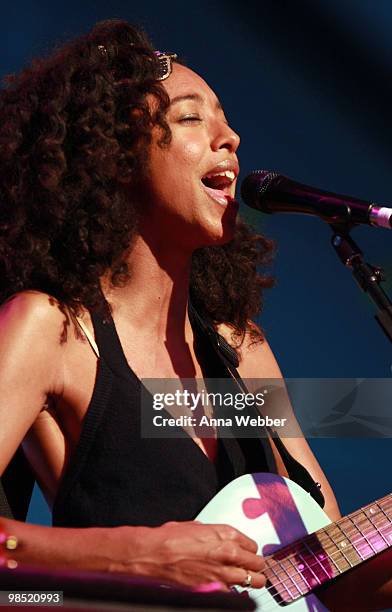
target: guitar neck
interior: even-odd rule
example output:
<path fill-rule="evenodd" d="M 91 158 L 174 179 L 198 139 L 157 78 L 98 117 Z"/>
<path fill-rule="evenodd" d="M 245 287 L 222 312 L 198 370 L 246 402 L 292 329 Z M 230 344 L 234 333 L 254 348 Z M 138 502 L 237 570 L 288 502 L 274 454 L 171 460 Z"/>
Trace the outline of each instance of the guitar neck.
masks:
<path fill-rule="evenodd" d="M 280 549 L 275 553 L 265 558 L 266 564 L 265 573 L 272 588 L 282 602 L 289 603 L 321 586 L 392 546 L 392 493 L 293 543 Z"/>

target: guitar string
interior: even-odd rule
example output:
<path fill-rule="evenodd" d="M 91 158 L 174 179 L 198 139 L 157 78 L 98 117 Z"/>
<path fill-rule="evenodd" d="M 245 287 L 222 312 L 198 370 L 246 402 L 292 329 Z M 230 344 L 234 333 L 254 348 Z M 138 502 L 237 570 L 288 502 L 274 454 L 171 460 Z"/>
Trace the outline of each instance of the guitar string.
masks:
<path fill-rule="evenodd" d="M 371 557 L 363 558 L 360 552 L 357 551 L 355 545 L 361 542 L 367 540 L 367 538 L 384 531 L 386 527 L 391 527 L 392 525 L 390 522 L 389 525 L 387 525 L 382 528 L 373 531 L 368 533 L 367 536 L 362 536 L 356 540 L 355 544 L 348 544 L 348 548 L 355 549 L 355 551 L 359 556 L 361 558 L 361 562 L 366 560 L 377 554 L 386 550 L 389 545 L 387 544 L 386 548 L 382 549 L 376 552 L 369 543 L 369 547 L 373 549 L 373 553 L 372 553 Z M 283 581 L 277 581 L 273 584 L 279 585 L 283 585 L 286 590 L 287 590 L 286 586 L 284 585 L 284 581 L 290 580 L 293 582 L 293 586 L 300 592 L 300 590 L 296 584 L 291 578 L 290 574 L 286 572 L 285 568 L 282 568 L 280 562 L 268 565 L 267 569 L 271 569 L 274 571 L 275 567 L 279 566 L 281 570 L 287 574 L 287 578 Z M 292 561 L 293 557 L 295 559 L 297 555 L 294 554 L 286 556 L 284 560 L 290 561 L 293 567 L 299 576 L 301 576 L 303 583 L 308 582 L 302 576 L 301 572 L 297 568 L 297 564 Z M 338 567 L 334 561 L 332 557 L 342 553 L 345 557 L 342 550 L 338 549 L 332 554 L 327 553 L 327 557 L 332 560 L 333 563 Z M 271 587 L 265 587 L 270 590 L 274 589 L 274 585 L 271 585 Z M 350 566 L 347 570 L 355 566 L 351 565 L 350 561 L 347 561 Z M 344 569 L 343 572 L 341 572 L 336 576 L 331 577 L 334 578 L 340 575 L 346 571 Z M 306 563 L 307 566 L 310 567 L 310 565 Z M 321 582 L 318 586 L 324 583 Z M 312 565 L 316 567 L 316 564 Z M 259 572 L 262 573 L 264 572 Z M 317 587 L 312 587 L 315 588 Z M 325 549 L 324 550 L 325 553 Z"/>
<path fill-rule="evenodd" d="M 308 586 L 305 587 L 310 589 L 307 592 L 302 594 L 300 589 L 292 578 L 280 564 L 279 562 L 269 565 L 267 569 L 272 569 L 274 572 L 273 568 L 279 566 L 287 575 L 284 581 L 280 580 L 274 581 L 274 584 L 268 587 L 267 586 L 260 589 L 248 589 L 249 594 L 252 594 L 254 592 L 259 594 L 254 598 L 260 598 L 267 592 L 273 591 L 273 590 L 277 591 L 276 586 L 280 586 L 282 585 L 284 589 L 292 599 L 292 602 L 297 601 L 301 598 L 309 594 L 316 588 L 321 585 L 326 583 L 328 579 L 322 582 L 318 579 L 319 584 L 312 587 L 303 576 L 299 570 L 297 569 L 297 565 L 292 561 L 293 557 L 295 560 L 296 554 L 292 554 L 287 556 L 284 560 L 289 560 L 291 563 L 294 569 L 301 578 L 302 582 Z M 390 545 L 387 545 L 387 547 L 378 551 L 374 551 L 373 547 L 368 543 L 373 552 L 371 556 L 363 559 L 361 553 L 357 551 L 355 545 L 350 543 L 348 546 L 348 548 L 354 549 L 361 559 L 360 563 L 369 559 L 377 554 L 382 552 L 387 549 Z M 355 544 L 357 544 L 361 541 L 368 541 L 367 538 L 384 531 L 386 527 L 392 527 L 392 522 L 382 528 L 376 529 L 373 531 L 368 533 L 367 536 L 362 536 L 356 540 Z M 290 585 L 295 588 L 301 595 L 297 597 L 293 598 L 288 587 L 283 583 L 288 580 L 294 584 Z M 332 557 L 335 555 L 344 553 L 340 549 L 331 554 L 327 553 L 327 557 L 332 560 L 335 565 Z M 330 577 L 330 579 L 336 578 L 350 569 L 354 567 L 348 560 L 347 562 L 351 567 L 344 570 L 335 576 Z M 379 512 L 374 514 L 373 518 L 377 515 L 383 514 L 389 518 L 382 510 Z M 357 514 L 361 511 L 356 511 Z M 274 602 L 273 608 L 276 604 Z M 308 535 L 314 535 L 313 533 Z M 257 573 L 263 573 L 262 571 Z M 323 549 L 324 553 L 326 551 Z"/>
<path fill-rule="evenodd" d="M 362 509 L 356 511 L 353 513 L 344 517 L 333 523 L 302 538 L 299 544 L 303 541 L 305 542 L 310 540 L 316 536 L 317 538 L 317 534 L 321 532 L 325 533 L 332 541 L 334 546 L 338 546 L 327 532 L 328 528 L 336 525 L 336 526 L 340 528 L 339 523 L 343 522 L 346 519 L 351 519 L 355 515 L 359 515 L 364 512 Z M 391 519 L 381 508 L 371 516 L 374 520 L 377 516 L 384 515 L 390 521 L 389 525 L 392 525 Z M 281 553 L 285 548 L 289 549 L 292 548 L 295 544 L 290 544 L 283 547 L 277 552 Z M 274 563 L 276 564 L 271 564 L 269 567 L 273 568 L 274 567 L 280 566 L 279 560 Z M 296 551 L 291 555 L 287 555 L 286 559 L 294 557 L 298 551 Z M 361 536 L 358 541 L 366 539 L 366 537 L 361 533 Z M 372 521 L 365 515 L 361 520 L 365 519 L 372 523 Z M 376 530 L 367 535 L 372 536 L 377 533 L 377 527 Z M 354 525 L 358 530 L 360 532 L 362 531 L 355 525 Z M 378 506 L 377 502 L 370 506 L 376 505 Z M 369 506 L 365 507 L 366 510 Z M 347 539 L 348 535 L 344 538 Z M 329 556 L 329 553 L 326 554 Z M 352 546 L 350 542 L 350 546 Z M 336 552 L 332 554 L 336 554 Z"/>
<path fill-rule="evenodd" d="M 326 583 L 328 581 L 321 582 L 317 585 L 311 586 L 307 581 L 302 575 L 300 571 L 297 569 L 296 565 L 292 563 L 294 569 L 301 578 L 303 584 L 308 585 L 305 587 L 309 590 L 302 594 L 300 589 L 288 573 L 286 579 L 285 577 L 285 581 L 290 580 L 294 584 L 290 585 L 295 588 L 301 595 L 294 598 L 291 593 L 289 588 L 285 585 L 283 581 L 278 580 L 274 582 L 274 584 L 268 587 L 264 587 L 260 589 L 248 589 L 248 593 L 255 599 L 259 599 L 263 597 L 267 594 L 274 590 L 279 594 L 279 590 L 275 588 L 283 585 L 284 589 L 291 599 L 291 601 L 286 603 L 293 603 L 300 600 L 301 598 L 311 594 L 311 592 L 319 586 Z M 277 603 L 272 594 L 271 596 L 273 599 L 272 606 L 267 607 L 263 607 L 263 611 L 276 607 Z M 333 579 L 345 572 L 345 570 L 335 576 L 331 577 Z M 361 561 L 366 561 L 367 558 L 363 559 L 361 554 Z M 346 570 L 351 569 L 356 566 L 352 566 Z M 372 533 L 378 533 L 376 530 Z M 365 540 L 364 536 L 361 540 Z M 355 548 L 352 544 L 351 548 Z M 342 552 L 339 549 L 338 553 Z M 331 558 L 332 555 L 327 555 Z M 377 552 L 383 552 L 381 550 Z M 378 553 L 374 553 L 373 556 Z"/>
<path fill-rule="evenodd" d="M 366 538 L 366 536 L 356 540 L 356 545 L 350 545 L 345 549 L 347 556 L 340 548 L 331 554 L 327 553 L 323 561 L 329 560 L 332 562 L 335 575 L 331 576 L 323 564 L 318 560 L 314 563 L 309 563 L 307 559 L 303 557 L 300 550 L 294 555 L 290 555 L 284 559 L 291 565 L 285 567 L 280 564 L 272 564 L 272 567 L 267 566 L 267 571 L 271 569 L 278 579 L 273 581 L 272 587 L 281 585 L 291 594 L 290 587 L 298 591 L 302 594 L 299 583 L 296 579 L 300 580 L 306 591 L 311 589 L 328 581 L 328 579 L 336 577 L 345 571 L 359 564 L 351 561 L 348 554 L 354 550 L 358 556 L 357 561 L 363 561 L 386 549 L 386 547 L 377 551 L 369 544 L 369 548 L 373 551 L 370 556 L 365 556 L 355 548 L 367 539 Z M 298 567 L 300 562 L 304 566 L 303 569 L 307 570 L 307 574 L 313 574 L 317 584 L 309 584 L 304 573 Z M 346 563 L 346 568 L 342 570 L 337 561 L 341 556 Z M 325 574 L 326 578 L 320 575 L 320 570 Z M 277 566 L 278 572 L 274 571 Z M 293 575 L 292 571 L 296 572 Z M 281 576 L 283 580 L 279 579 Z"/>
<path fill-rule="evenodd" d="M 306 593 L 302 593 L 294 581 L 289 576 L 284 580 L 290 579 L 293 583 L 293 585 L 296 589 L 301 595 L 297 597 L 293 598 L 290 591 L 288 587 L 286 587 L 283 581 L 277 581 L 269 587 L 264 587 L 260 589 L 248 589 L 248 593 L 252 596 L 254 600 L 263 598 L 270 593 L 273 589 L 279 593 L 278 589 L 274 588 L 274 585 L 277 586 L 283 585 L 284 589 L 292 600 L 286 603 L 289 605 L 312 593 L 314 589 L 321 585 L 326 583 L 328 581 L 321 582 L 319 584 L 312 587 L 309 585 L 307 585 L 311 587 Z M 278 605 L 280 605 L 271 594 L 272 600 L 266 604 L 263 604 L 262 608 L 263 612 L 268 612 L 268 610 L 273 610 Z M 301 575 L 302 582 L 308 584 L 306 578 L 303 578 L 301 573 L 294 565 L 294 568 L 300 577 Z M 359 553 L 360 558 L 361 556 L 361 561 L 364 561 L 368 559 L 362 559 L 362 555 Z M 373 532 L 373 534 L 377 533 L 382 530 L 380 529 Z M 340 574 L 336 575 L 331 578 L 337 578 Z M 361 540 L 365 540 L 367 538 L 362 536 Z M 351 548 L 355 548 L 352 544 Z M 351 568 L 346 568 L 349 569 L 356 566 L 351 566 Z M 381 550 L 377 552 L 383 552 Z M 378 553 L 374 553 L 373 556 Z M 340 550 L 336 552 L 340 552 Z"/>
<path fill-rule="evenodd" d="M 331 560 L 338 567 L 333 558 L 338 555 L 342 555 L 350 566 L 352 565 L 346 554 L 353 550 L 362 558 L 361 552 L 356 549 L 356 545 L 360 545 L 366 542 L 374 555 L 390 546 L 388 542 L 384 548 L 377 551 L 368 539 L 378 534 L 385 540 L 387 539 L 382 535 L 386 528 L 392 527 L 392 523 L 372 530 L 365 535 L 359 531 L 355 534 L 356 540 L 347 544 L 347 539 L 351 538 L 342 532 L 344 537 L 342 541 L 346 542 L 343 549 L 338 547 L 342 542 L 336 543 L 328 533 L 327 535 L 335 550 L 328 551 L 329 547 L 331 550 L 331 544 L 327 545 L 318 540 L 320 546 L 320 550 L 325 556 L 321 560 L 316 558 L 316 551 L 312 550 L 307 544 L 308 537 L 295 548 L 294 546 L 291 547 L 292 551 L 279 561 L 275 561 L 268 564 L 268 568 L 275 572 L 275 568 L 285 571 L 285 569 L 282 565 L 281 561 L 290 561 L 291 563 L 300 556 L 303 558 L 303 552 L 313 564 L 306 559 L 304 561 L 307 567 L 314 573 L 312 569 L 320 566 L 325 572 L 325 570 L 321 561 Z M 278 552 L 282 552 L 281 548 Z"/>

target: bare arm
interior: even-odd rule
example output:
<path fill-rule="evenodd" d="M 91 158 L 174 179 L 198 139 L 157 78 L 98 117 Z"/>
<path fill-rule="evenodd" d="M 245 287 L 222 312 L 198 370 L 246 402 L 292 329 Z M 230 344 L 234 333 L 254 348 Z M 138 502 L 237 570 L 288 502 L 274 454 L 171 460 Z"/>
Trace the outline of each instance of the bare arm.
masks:
<path fill-rule="evenodd" d="M 332 489 L 325 475 L 304 436 L 303 436 L 286 393 L 287 399 L 285 403 L 285 414 L 290 425 L 290 430 L 296 430 L 298 434 L 288 437 L 280 436 L 290 454 L 308 470 L 314 480 L 320 483 L 325 500 L 324 510 L 332 520 L 337 520 L 341 515 Z M 282 380 L 282 373 L 267 341 L 255 343 L 250 343 L 247 335 L 239 351 L 240 363 L 238 370 L 244 379 L 256 381 L 262 379 L 277 379 Z M 273 448 L 280 475 L 287 475 L 283 464 L 276 452 L 276 448 Z M 230 329 L 225 325 L 218 330 L 230 341 Z"/>
<path fill-rule="evenodd" d="M 37 417 L 50 394 L 62 394 L 62 368 L 63 348 L 61 337 L 65 317 L 59 310 L 56 304 L 50 302 L 48 296 L 34 292 L 27 292 L 10 299 L 0 310 L 0 387 L 1 391 L 0 412 L 0 474 L 3 472 L 18 446 Z"/>

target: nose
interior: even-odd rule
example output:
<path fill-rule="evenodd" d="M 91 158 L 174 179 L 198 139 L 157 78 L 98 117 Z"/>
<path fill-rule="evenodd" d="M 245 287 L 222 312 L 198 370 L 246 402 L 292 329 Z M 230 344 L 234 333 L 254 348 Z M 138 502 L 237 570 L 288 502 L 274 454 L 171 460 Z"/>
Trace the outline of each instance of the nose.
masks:
<path fill-rule="evenodd" d="M 217 151 L 220 149 L 224 148 L 228 150 L 233 153 L 235 153 L 239 146 L 240 142 L 240 136 L 225 122 L 219 122 L 219 127 L 217 127 L 212 143 L 212 148 Z"/>

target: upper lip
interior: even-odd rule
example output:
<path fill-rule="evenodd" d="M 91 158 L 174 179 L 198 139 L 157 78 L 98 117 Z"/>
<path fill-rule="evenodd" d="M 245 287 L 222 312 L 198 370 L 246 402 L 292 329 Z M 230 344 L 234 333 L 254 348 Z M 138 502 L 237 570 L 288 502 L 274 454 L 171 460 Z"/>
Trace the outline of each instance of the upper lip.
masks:
<path fill-rule="evenodd" d="M 202 178 L 210 174 L 222 172 L 229 170 L 229 171 L 233 171 L 235 175 L 235 180 L 238 176 L 239 172 L 239 165 L 237 160 L 230 159 L 226 159 L 216 164 L 213 168 L 211 168 L 206 172 L 204 173 Z"/>

